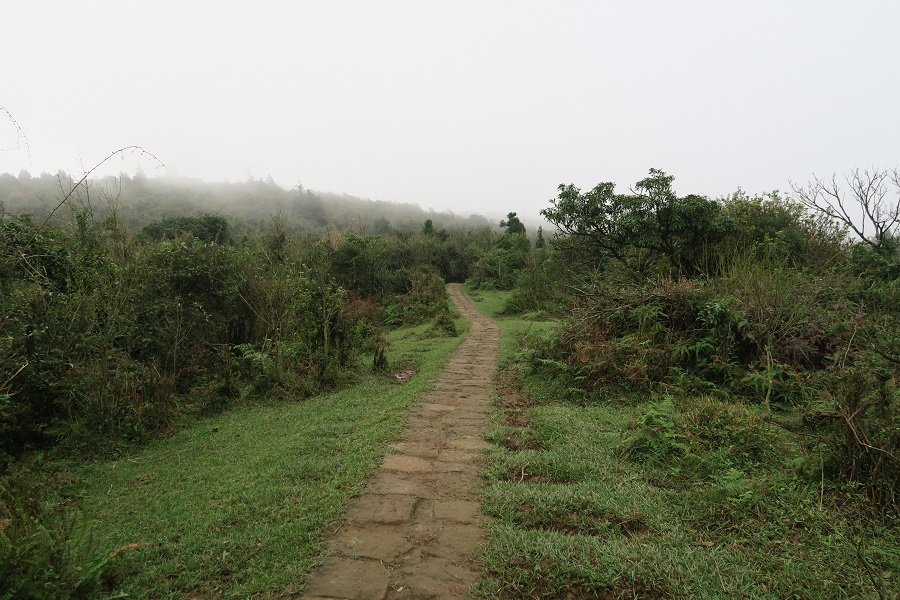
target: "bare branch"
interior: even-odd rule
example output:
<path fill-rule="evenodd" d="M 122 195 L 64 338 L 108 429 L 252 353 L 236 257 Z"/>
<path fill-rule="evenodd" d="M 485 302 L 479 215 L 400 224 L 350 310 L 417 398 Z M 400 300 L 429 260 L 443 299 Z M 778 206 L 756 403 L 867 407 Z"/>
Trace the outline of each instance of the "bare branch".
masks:
<path fill-rule="evenodd" d="M 16 145 L 11 147 L 0 147 L 0 151 L 12 151 L 24 149 L 28 165 L 32 163 L 30 144 L 27 136 L 22 128 L 10 112 L 4 107 L 0 105 L 0 113 L 4 114 L 6 118 L 16 133 Z"/>
<path fill-rule="evenodd" d="M 842 182 L 835 173 L 828 182 L 814 175 L 811 181 L 804 186 L 791 182 L 792 192 L 798 201 L 812 211 L 826 215 L 846 226 L 863 242 L 873 247 L 880 247 L 887 238 L 896 236 L 900 231 L 900 174 L 897 170 L 877 169 L 855 169 L 844 176 Z"/>
<path fill-rule="evenodd" d="M 165 167 L 164 163 L 152 153 L 137 145 L 133 145 L 120 148 L 112 152 L 102 160 L 86 171 L 80 180 L 77 181 L 48 215 L 34 233 L 35 238 L 47 223 L 53 216 L 69 199 L 80 186 L 86 182 L 91 174 L 100 167 L 111 159 L 117 156 L 121 156 L 127 153 L 135 154 L 139 152 L 141 156 L 147 156 L 157 163 L 157 168 Z"/>

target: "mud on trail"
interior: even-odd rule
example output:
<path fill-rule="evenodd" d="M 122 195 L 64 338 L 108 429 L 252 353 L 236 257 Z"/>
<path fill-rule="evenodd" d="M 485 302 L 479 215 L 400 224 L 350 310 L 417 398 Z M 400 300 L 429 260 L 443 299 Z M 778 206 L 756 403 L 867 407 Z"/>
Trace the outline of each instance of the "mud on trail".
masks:
<path fill-rule="evenodd" d="M 320 568 L 311 575 L 304 598 L 358 600 L 449 598 L 464 598 L 478 576 L 477 554 L 484 536 L 480 506 L 484 453 L 491 445 L 483 439 L 489 426 L 488 417 L 499 344 L 499 327 L 478 312 L 457 283 L 449 286 L 450 297 L 471 325 L 468 335 L 438 376 L 432 389 L 413 410 L 400 441 L 394 444 L 362 495 L 352 500 L 331 542 L 329 554 Z"/>

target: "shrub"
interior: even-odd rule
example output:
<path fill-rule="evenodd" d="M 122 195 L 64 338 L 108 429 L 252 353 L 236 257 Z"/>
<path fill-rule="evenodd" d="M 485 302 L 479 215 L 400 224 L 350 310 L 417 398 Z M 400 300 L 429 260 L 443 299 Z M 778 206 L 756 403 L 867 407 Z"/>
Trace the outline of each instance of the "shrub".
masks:
<path fill-rule="evenodd" d="M 685 392 L 738 397 L 765 404 L 805 404 L 811 397 L 810 385 L 815 373 L 828 367 L 837 357 L 842 356 L 860 328 L 859 305 L 845 296 L 847 288 L 836 275 L 812 276 L 801 271 L 780 269 L 768 263 L 756 263 L 709 280 L 666 279 L 625 287 L 597 285 L 591 296 L 576 306 L 569 324 L 560 331 L 560 343 L 543 357 L 567 362 L 587 376 L 582 385 L 590 391 L 609 386 L 636 390 L 687 386 Z"/>
<path fill-rule="evenodd" d="M 767 462 L 777 461 L 779 452 L 778 438 L 771 425 L 767 424 L 759 412 L 741 404 L 705 396 L 691 396 L 679 401 L 678 424 L 692 444 L 706 451 L 724 451 L 734 464 L 747 468 Z"/>
<path fill-rule="evenodd" d="M 407 290 L 405 294 L 399 294 L 394 297 L 392 304 L 388 306 L 385 324 L 392 326 L 403 324 L 413 324 L 436 318 L 443 312 L 448 310 L 448 298 L 444 281 L 435 270 L 427 267 L 421 267 L 408 273 Z"/>
<path fill-rule="evenodd" d="M 31 512 L 0 482 L 0 597 L 25 599 L 90 598 L 98 592 L 109 557 L 99 549 L 90 531 L 74 512 L 55 512 L 43 506 Z"/>
<path fill-rule="evenodd" d="M 456 337 L 459 333 L 454 320 L 448 307 L 439 312 L 433 323 L 432 330 L 437 334 L 452 337 Z"/>
<path fill-rule="evenodd" d="M 87 219 L 79 219 L 77 229 L 70 234 L 48 228 L 40 231 L 26 219 L 0 219 L 0 245 L 6 250 L 0 263 L 0 325 L 0 427 L 2 451 L 17 453 L 29 447 L 76 446 L 95 452 L 117 442 L 142 440 L 173 425 L 185 409 L 199 406 L 202 411 L 225 406 L 242 391 L 258 393 L 270 390 L 302 397 L 335 383 L 352 364 L 365 337 L 372 335 L 374 309 L 360 305 L 347 311 L 348 293 L 326 272 L 314 271 L 304 261 L 306 249 L 286 239 L 281 257 L 272 257 L 264 238 L 238 246 L 207 243 L 190 236 L 155 241 L 145 236 L 137 240 L 117 237 Z M 430 302 L 444 292 L 439 276 L 429 275 L 414 283 L 418 303 Z"/>
<path fill-rule="evenodd" d="M 532 250 L 527 256 L 519 274 L 517 284 L 512 293 L 507 300 L 502 312 L 506 315 L 519 314 L 531 311 L 548 311 L 556 307 L 561 301 L 561 295 L 558 287 L 561 282 L 561 265 L 557 262 L 556 257 L 547 247 L 543 246 Z"/>
<path fill-rule="evenodd" d="M 732 475 L 782 461 L 785 452 L 775 428 L 764 421 L 759 413 L 739 404 L 706 396 L 663 396 L 651 403 L 634 427 L 634 433 L 622 443 L 623 454 L 631 459 L 658 467 L 685 480 L 711 481 L 717 485 L 729 479 Z"/>
<path fill-rule="evenodd" d="M 510 290 L 514 288 L 519 281 L 522 270 L 526 268 L 531 257 L 530 252 L 531 246 L 529 240 L 523 234 L 513 233 L 506 233 L 495 238 L 490 248 L 480 254 L 472 266 L 469 282 L 474 288 Z"/>
<path fill-rule="evenodd" d="M 141 230 L 141 235 L 149 239 L 158 241 L 175 239 L 187 235 L 191 236 L 202 242 L 225 244 L 232 243 L 227 220 L 223 217 L 211 215 L 189 216 L 167 217 L 158 222 L 147 225 Z"/>
<path fill-rule="evenodd" d="M 886 504 L 896 504 L 900 481 L 900 388 L 890 371 L 856 366 L 837 369 L 825 379 L 822 403 L 808 411 L 804 420 L 817 441 L 824 443 L 825 453 L 823 467 L 831 478 L 859 483 L 873 500 Z"/>
<path fill-rule="evenodd" d="M 694 275 L 706 269 L 712 245 L 723 239 L 728 230 L 727 222 L 722 218 L 722 204 L 697 195 L 677 196 L 672 187 L 673 177 L 657 169 L 650 169 L 648 176 L 635 184 L 634 193 L 616 194 L 614 182 L 605 182 L 584 193 L 573 185 L 560 185 L 558 197 L 551 200 L 551 207 L 542 211 L 543 215 L 578 244 L 588 245 L 590 254 L 604 261 L 612 261 L 628 270 L 644 275 L 662 263 L 669 273 Z"/>
<path fill-rule="evenodd" d="M 676 423 L 676 407 L 672 397 L 664 397 L 652 403 L 640 419 L 637 432 L 626 441 L 623 449 L 626 456 L 646 462 L 657 463 L 663 463 L 688 452 L 687 440 Z"/>

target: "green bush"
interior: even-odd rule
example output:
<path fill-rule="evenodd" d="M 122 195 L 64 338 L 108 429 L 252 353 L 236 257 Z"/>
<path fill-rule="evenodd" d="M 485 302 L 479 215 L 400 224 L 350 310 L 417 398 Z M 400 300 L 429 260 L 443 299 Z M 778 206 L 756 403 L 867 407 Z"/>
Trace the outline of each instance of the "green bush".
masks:
<path fill-rule="evenodd" d="M 0 598 L 51 600 L 62 598 L 92 598 L 100 591 L 101 582 L 110 557 L 100 550 L 89 530 L 74 512 L 54 511 L 40 506 L 32 512 L 24 507 L 21 498 L 14 497 L 0 481 Z"/>
<path fill-rule="evenodd" d="M 436 334 L 452 337 L 456 337 L 459 333 L 452 315 L 448 307 L 440 311 L 434 321 L 432 329 Z"/>
<path fill-rule="evenodd" d="M 900 392 L 894 374 L 887 370 L 856 365 L 837 369 L 825 378 L 821 401 L 809 409 L 804 416 L 805 423 L 815 437 L 810 449 L 822 451 L 823 468 L 830 478 L 858 483 L 870 497 L 880 503 L 895 503 L 900 485 Z"/>
<path fill-rule="evenodd" d="M 141 235 L 149 239 L 158 241 L 175 239 L 187 235 L 191 236 L 203 242 L 225 244 L 232 242 L 227 220 L 223 217 L 214 215 L 205 215 L 201 216 L 188 216 L 166 217 L 159 221 L 145 226 L 141 231 Z"/>
<path fill-rule="evenodd" d="M 686 438 L 676 422 L 676 407 L 672 397 L 664 397 L 652 403 L 640 419 L 637 433 L 625 442 L 623 449 L 626 456 L 645 462 L 658 463 L 664 463 L 689 452 Z"/>
<path fill-rule="evenodd" d="M 631 459 L 660 468 L 687 481 L 707 481 L 721 487 L 726 483 L 736 483 L 737 474 L 782 462 L 784 450 L 775 427 L 767 423 L 758 412 L 736 403 L 705 396 L 690 396 L 678 397 L 664 396 L 650 404 L 635 425 L 633 434 L 622 443 L 623 454 Z"/>
<path fill-rule="evenodd" d="M 468 281 L 470 285 L 476 289 L 499 289 L 506 290 L 513 289 L 519 281 L 522 271 L 528 265 L 531 258 L 531 244 L 527 237 L 517 229 L 516 232 L 507 232 L 494 238 L 490 247 L 480 252 L 475 258 Z"/>
<path fill-rule="evenodd" d="M 735 402 L 704 396 L 691 396 L 679 401 L 678 424 L 692 445 L 705 451 L 724 451 L 732 463 L 743 468 L 749 468 L 766 463 L 777 462 L 779 458 L 779 441 L 772 425 L 768 424 L 759 411 Z"/>
<path fill-rule="evenodd" d="M 479 238 L 468 233 L 396 234 L 366 237 L 335 232 L 302 236 L 293 235 L 281 214 L 242 243 L 225 243 L 228 223 L 220 217 L 182 217 L 164 220 L 133 237 L 113 222 L 98 223 L 88 214 L 79 214 L 72 229 L 39 228 L 27 218 L 0 217 L 0 395 L 0 452 L 17 454 L 28 448 L 63 446 L 97 452 L 123 442 L 140 441 L 175 426 L 186 412 L 206 413 L 265 394 L 301 398 L 346 380 L 361 352 L 368 351 L 383 321 L 392 326 L 435 320 L 442 331 L 451 332 L 444 278 L 465 276 L 470 248 Z"/>
<path fill-rule="evenodd" d="M 861 489 L 878 502 L 896 505 L 898 441 L 897 402 L 900 362 L 900 245 L 890 231 L 876 244 L 848 239 L 846 225 L 773 193 L 755 198 L 740 192 L 719 201 L 674 194 L 671 177 L 653 169 L 629 194 L 617 194 L 610 182 L 583 193 L 573 186 L 560 186 L 559 195 L 544 213 L 564 234 L 554 245 L 559 260 L 572 271 L 571 288 L 577 291 L 566 321 L 553 343 L 543 343 L 532 352 L 532 365 L 583 389 L 587 400 L 605 400 L 613 390 L 670 395 L 677 398 L 705 398 L 674 404 L 655 402 L 627 450 L 634 456 L 717 477 L 737 473 L 778 457 L 766 453 L 774 439 L 751 405 L 788 417 L 804 414 L 810 450 L 823 455 L 823 472 L 829 481 Z M 513 294 L 507 309 L 522 310 L 525 284 Z"/>

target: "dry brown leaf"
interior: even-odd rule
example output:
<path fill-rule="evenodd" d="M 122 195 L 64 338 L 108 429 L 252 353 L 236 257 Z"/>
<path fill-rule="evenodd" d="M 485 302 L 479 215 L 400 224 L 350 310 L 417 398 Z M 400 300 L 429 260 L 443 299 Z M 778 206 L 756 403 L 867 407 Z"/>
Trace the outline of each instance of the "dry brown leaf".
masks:
<path fill-rule="evenodd" d="M 117 549 L 111 552 L 110 555 L 114 556 L 121 553 L 140 549 L 151 545 L 150 542 L 144 541 L 140 542 L 128 544 Z"/>

